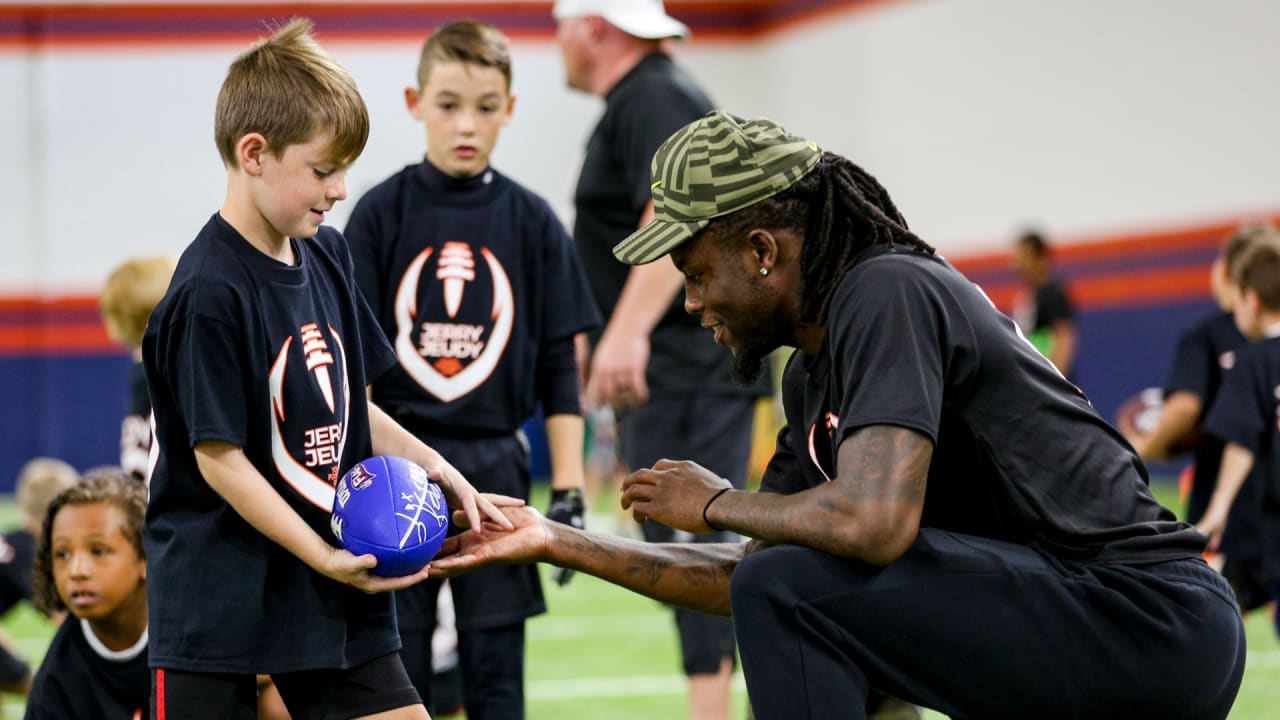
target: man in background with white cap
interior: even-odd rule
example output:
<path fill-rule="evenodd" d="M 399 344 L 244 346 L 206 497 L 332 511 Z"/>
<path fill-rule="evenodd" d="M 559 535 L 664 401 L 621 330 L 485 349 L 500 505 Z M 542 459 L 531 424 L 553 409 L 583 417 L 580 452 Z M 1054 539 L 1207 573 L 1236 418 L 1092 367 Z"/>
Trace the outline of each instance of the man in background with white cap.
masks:
<path fill-rule="evenodd" d="M 575 195 L 576 215 L 573 236 L 596 300 L 607 320 L 607 327 L 592 336 L 593 356 L 579 358 L 579 366 L 588 368 L 587 392 L 593 403 L 612 406 L 619 419 L 621 451 L 629 470 L 646 468 L 665 457 L 692 458 L 741 487 L 748 469 L 756 398 L 772 394 L 768 373 L 748 389 L 732 381 L 730 351 L 720 346 L 682 309 L 681 276 L 667 263 L 633 268 L 615 259 L 612 247 L 652 219 L 650 164 L 655 150 L 675 131 L 710 111 L 713 102 L 664 50 L 664 43 L 689 36 L 688 27 L 666 14 L 662 0 L 558 0 L 553 8 L 569 86 L 605 99 L 605 110 L 588 143 Z M 731 624 L 727 619 L 679 608 L 675 611 L 685 671 L 689 678 L 690 717 L 694 720 L 727 720 L 729 713 L 730 681 L 735 651 Z M 651 543 L 694 538 L 653 521 L 644 525 L 644 535 Z M 734 533 L 716 533 L 696 540 L 716 542 L 739 540 Z"/>

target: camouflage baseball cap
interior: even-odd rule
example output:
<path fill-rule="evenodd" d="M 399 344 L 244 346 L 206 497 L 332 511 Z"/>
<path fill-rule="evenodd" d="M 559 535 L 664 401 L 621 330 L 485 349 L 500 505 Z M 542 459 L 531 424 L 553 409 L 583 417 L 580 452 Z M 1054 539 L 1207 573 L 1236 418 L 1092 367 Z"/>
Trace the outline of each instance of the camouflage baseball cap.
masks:
<path fill-rule="evenodd" d="M 689 239 L 713 219 L 744 209 L 789 187 L 816 167 L 822 154 L 816 143 L 789 133 L 773 121 L 763 118 L 747 120 L 717 109 L 679 130 L 661 145 L 652 162 L 654 220 L 616 245 L 612 252 L 622 262 L 637 265 L 654 261 Z"/>

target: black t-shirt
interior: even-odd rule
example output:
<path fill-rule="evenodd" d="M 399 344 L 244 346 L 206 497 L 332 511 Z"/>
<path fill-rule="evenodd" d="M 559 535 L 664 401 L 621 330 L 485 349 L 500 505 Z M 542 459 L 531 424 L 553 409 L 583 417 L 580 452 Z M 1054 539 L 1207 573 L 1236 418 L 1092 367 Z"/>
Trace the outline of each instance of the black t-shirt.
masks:
<path fill-rule="evenodd" d="M 1250 475 L 1235 500 L 1227 526 L 1229 532 L 1233 523 L 1252 522 L 1256 524 L 1254 553 L 1261 555 L 1264 572 L 1270 582 L 1280 582 L 1280 462 L 1275 451 L 1280 447 L 1280 426 L 1277 421 L 1280 416 L 1280 338 L 1272 338 L 1261 342 L 1246 344 L 1237 349 L 1235 367 L 1223 377 L 1221 389 L 1205 420 L 1205 432 L 1231 443 L 1239 444 L 1254 453 L 1254 461 Z"/>
<path fill-rule="evenodd" d="M 1021 294 L 1015 313 L 1015 317 L 1025 333 L 1029 335 L 1051 329 L 1057 322 L 1074 319 L 1074 310 L 1061 279 L 1055 276 L 1043 284 L 1035 288 L 1033 292 Z"/>
<path fill-rule="evenodd" d="M 1017 334 L 1010 320 L 998 312 L 984 294 L 941 258 L 909 250 L 874 251 L 847 273 L 831 302 L 823 351 L 813 356 L 794 352 L 784 376 L 783 391 L 787 423 L 761 485 L 763 491 L 794 493 L 834 478 L 836 450 L 845 436 L 866 425 L 894 425 L 917 430 L 934 441 L 922 525 L 1036 546 L 1058 556 L 1108 563 L 1143 563 L 1196 555 L 1205 548 L 1206 538 L 1158 504 L 1148 488 L 1145 468 L 1114 428 L 1100 418 L 1083 395 Z"/>
<path fill-rule="evenodd" d="M 151 683 L 145 635 L 134 648 L 117 652 L 110 651 L 95 637 L 85 621 L 70 616 L 58 629 L 36 674 L 26 705 L 25 720 L 138 720 L 147 717 Z"/>
<path fill-rule="evenodd" d="M 492 169 L 468 179 L 452 178 L 426 162 L 406 167 L 368 192 L 357 204 L 346 229 L 358 281 L 385 334 L 392 339 L 400 364 L 374 383 L 374 401 L 398 418 L 411 419 L 439 431 L 473 430 L 491 434 L 514 432 L 535 410 L 539 398 L 534 380 L 541 347 L 599 325 L 601 321 L 568 234 L 543 199 Z"/>
<path fill-rule="evenodd" d="M 4 534 L 0 541 L 0 616 L 6 613 L 21 601 L 31 599 L 33 595 L 31 577 L 34 555 L 35 538 L 25 530 L 19 529 Z"/>
<path fill-rule="evenodd" d="M 1164 388 L 1165 396 L 1178 392 L 1190 392 L 1200 399 L 1202 407 L 1198 423 L 1202 423 L 1217 397 L 1224 374 L 1234 366 L 1236 350 L 1247 342 L 1237 327 L 1231 313 L 1216 311 L 1187 328 L 1179 338 Z M 1224 445 L 1220 438 L 1204 433 L 1194 452 L 1194 479 L 1188 500 L 1186 520 L 1195 523 L 1202 517 L 1216 486 Z"/>
<path fill-rule="evenodd" d="M 121 423 L 120 466 L 133 478 L 144 482 L 147 478 L 152 436 L 150 425 L 151 406 L 146 384 L 145 371 L 142 363 L 138 362 L 131 367 L 129 379 L 129 403 L 126 414 Z"/>
<path fill-rule="evenodd" d="M 597 304 L 606 317 L 611 316 L 632 267 L 615 259 L 612 248 L 638 228 L 640 218 L 651 197 L 651 161 L 659 146 L 676 131 L 713 110 L 711 101 L 692 79 L 665 54 L 657 53 L 647 56 L 608 92 L 604 114 L 590 137 L 575 194 L 576 215 L 573 238 L 589 278 Z M 771 390 L 767 372 L 751 389 L 744 389 L 730 378 L 731 355 L 728 349 L 715 344 L 713 334 L 700 327 L 697 319 L 683 311 L 684 294 L 680 292 L 652 333 L 647 381 L 652 397 L 666 399 L 685 397 L 691 390 L 700 394 L 765 395 Z"/>
<path fill-rule="evenodd" d="M 329 527 L 335 483 L 348 468 L 372 454 L 365 385 L 394 364 L 394 357 L 356 286 L 347 245 L 338 231 L 322 226 L 314 239 L 291 240 L 298 264 L 288 267 L 256 250 L 216 214 L 182 255 L 168 291 L 151 316 L 143 341 L 144 360 L 155 417 L 159 448 L 143 535 L 147 560 L 152 665 L 194 672 L 264 673 L 351 667 L 399 648 L 392 603 L 387 594 L 369 595 L 324 577 L 248 524 L 202 477 L 192 449 L 198 441 L 222 440 L 240 448 L 281 497 L 322 537 L 336 545 Z"/>

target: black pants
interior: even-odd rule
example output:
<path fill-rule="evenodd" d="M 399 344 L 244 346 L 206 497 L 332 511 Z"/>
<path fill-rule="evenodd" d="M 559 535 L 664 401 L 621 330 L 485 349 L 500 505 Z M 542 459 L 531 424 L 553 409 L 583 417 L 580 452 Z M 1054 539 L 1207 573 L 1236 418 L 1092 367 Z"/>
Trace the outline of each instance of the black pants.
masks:
<path fill-rule="evenodd" d="M 731 589 L 733 618 L 752 708 L 758 720 L 865 718 L 864 703 L 871 687 L 942 712 L 955 720 L 1160 718 L 1164 720 L 1214 720 L 1226 717 L 1241 682 L 1245 656 L 1244 632 L 1237 607 L 1225 581 L 1197 557 L 1136 567 L 1063 562 L 1027 547 L 925 528 L 905 555 L 884 569 L 797 546 L 776 546 L 749 556 L 735 569 Z"/>
<path fill-rule="evenodd" d="M 484 567 L 451 580 L 459 643 L 460 665 L 468 720 L 518 720 L 524 717 L 524 620 L 547 611 L 535 564 Z M 478 490 L 528 499 L 531 484 L 528 450 L 523 440 L 515 435 L 492 437 L 456 437 L 434 434 L 408 420 L 404 424 L 451 462 Z M 441 580 L 429 580 L 395 593 L 402 647 L 401 656 L 414 685 L 430 707 L 431 661 L 431 637 L 436 624 L 436 602 Z"/>
<path fill-rule="evenodd" d="M 459 671 L 462 678 L 463 702 L 468 720 L 518 720 L 525 717 L 523 674 L 525 647 L 525 625 L 523 621 L 506 626 L 472 630 L 459 630 Z M 408 675 L 433 713 L 445 709 L 431 696 L 430 685 L 433 674 L 431 651 L 432 629 L 418 627 L 414 629 L 400 628 L 404 647 L 401 652 Z"/>
<path fill-rule="evenodd" d="M 750 455 L 756 398 L 741 396 L 690 396 L 677 399 L 655 399 L 620 418 L 622 452 L 629 470 L 648 468 L 661 459 L 693 461 L 724 477 L 739 489 L 743 488 Z M 675 607 L 675 620 L 681 644 L 682 665 L 686 675 L 718 674 L 724 659 L 735 660 L 732 622 L 726 618 Z M 680 533 L 665 525 L 649 519 L 642 528 L 647 542 L 730 542 L 742 539 L 734 533 L 720 532 L 703 535 Z"/>

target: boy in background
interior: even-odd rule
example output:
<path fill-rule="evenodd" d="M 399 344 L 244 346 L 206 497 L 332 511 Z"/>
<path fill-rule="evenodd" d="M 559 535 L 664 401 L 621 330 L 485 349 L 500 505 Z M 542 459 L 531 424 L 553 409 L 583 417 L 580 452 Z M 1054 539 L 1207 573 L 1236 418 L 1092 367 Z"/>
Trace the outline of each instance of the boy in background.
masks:
<path fill-rule="evenodd" d="M 0 615 L 5 615 L 22 601 L 32 602 L 33 598 L 32 571 L 36 542 L 41 533 L 47 507 L 59 493 L 77 484 L 80 476 L 70 464 L 54 458 L 36 457 L 24 464 L 18 475 L 15 486 L 15 503 L 22 519 L 22 527 L 6 532 L 0 539 Z M 32 680 L 31 670 L 27 663 L 13 653 L 8 637 L 0 629 L 0 691 L 24 695 L 28 693 Z"/>
<path fill-rule="evenodd" d="M 1271 600 L 1280 599 L 1280 454 L 1280 426 L 1276 425 L 1280 410 L 1280 234 L 1271 228 L 1259 233 L 1242 256 L 1233 277 L 1237 290 L 1233 311 L 1237 327 L 1251 342 L 1237 350 L 1235 366 L 1224 378 L 1222 388 L 1207 417 L 1204 430 L 1225 442 L 1217 484 L 1208 506 L 1195 527 L 1210 537 L 1211 551 L 1221 544 L 1225 530 L 1238 516 L 1235 505 L 1256 513 L 1261 560 L 1260 578 Z"/>
<path fill-rule="evenodd" d="M 143 340 L 143 358 L 159 446 L 144 529 L 153 688 L 152 717 L 255 718 L 258 674 L 269 674 L 294 718 L 370 716 L 391 720 L 429 717 L 402 668 L 391 591 L 423 580 L 427 572 L 389 579 L 370 574 L 377 559 L 337 548 L 329 527 L 336 481 L 355 463 L 372 455 L 399 455 L 428 469 L 454 508 L 478 522 L 483 512 L 507 528 L 490 498 L 481 497 L 452 466 L 366 399 L 365 387 L 395 360 L 355 285 L 350 256 L 340 233 L 322 225 L 327 212 L 346 195 L 345 174 L 368 140 L 368 112 L 351 76 L 310 38 L 311 22 L 298 18 L 240 55 L 231 65 L 216 102 L 214 137 L 227 173 L 226 200 L 180 257 L 170 287 L 150 318 Z"/>
<path fill-rule="evenodd" d="M 175 260 L 168 256 L 130 258 L 112 271 L 105 281 L 99 296 L 99 303 L 105 327 L 112 338 L 129 349 L 134 362 L 129 377 L 129 406 L 121 424 L 120 465 L 131 477 L 140 481 L 147 480 L 152 434 L 150 424 L 151 406 L 141 359 L 141 343 L 148 319 L 155 306 L 164 295 L 175 267 Z"/>
<path fill-rule="evenodd" d="M 1068 379 L 1072 379 L 1078 339 L 1074 308 L 1062 280 L 1055 272 L 1051 248 L 1039 231 L 1026 231 L 1015 242 L 1012 258 L 1013 268 L 1025 284 L 1015 299 L 1013 317 L 1023 333 L 1054 365 Z"/>
<path fill-rule="evenodd" d="M 545 200 L 492 168 L 489 161 L 501 130 L 512 117 L 511 62 L 506 39 L 494 26 L 464 20 L 440 27 L 425 42 L 418 65 L 418 86 L 404 90 L 409 114 L 426 125 L 426 156 L 373 188 L 359 201 L 346 228 L 360 286 L 396 352 L 397 366 L 374 383 L 372 399 L 420 439 L 443 452 L 481 490 L 527 499 L 530 488 L 530 457 L 520 426 L 542 405 L 551 459 L 551 519 L 583 527 L 583 432 L 574 336 L 601 323 L 569 236 Z M 524 620 L 546 610 L 535 565 L 490 568 L 452 581 L 465 709 L 469 720 L 523 718 Z M 404 662 L 420 694 L 427 696 L 431 675 L 431 642 L 439 580 L 396 592 Z"/>
<path fill-rule="evenodd" d="M 1246 226 L 1238 229 L 1227 238 L 1210 269 L 1210 288 L 1219 309 L 1196 321 L 1180 335 L 1164 388 L 1164 397 L 1157 423 L 1148 434 L 1127 436 L 1144 461 L 1168 460 L 1174 446 L 1188 436 L 1197 437 L 1183 519 L 1194 524 L 1201 520 L 1216 486 L 1224 445 L 1220 438 L 1202 432 L 1202 422 L 1218 396 L 1223 379 L 1235 364 L 1237 349 L 1249 342 L 1236 325 L 1232 310 L 1239 291 L 1233 279 L 1241 258 L 1255 237 L 1272 231 L 1264 226 Z M 1233 587 L 1242 610 L 1247 611 L 1265 604 L 1270 600 L 1258 577 L 1260 570 L 1260 553 L 1254 508 L 1241 503 L 1236 506 L 1219 548 L 1223 561 L 1221 570 Z"/>

